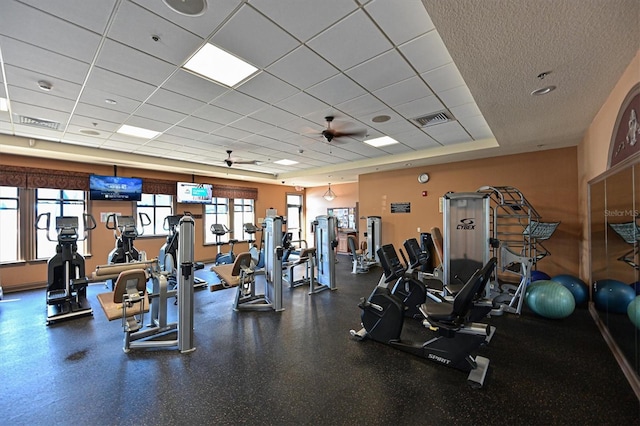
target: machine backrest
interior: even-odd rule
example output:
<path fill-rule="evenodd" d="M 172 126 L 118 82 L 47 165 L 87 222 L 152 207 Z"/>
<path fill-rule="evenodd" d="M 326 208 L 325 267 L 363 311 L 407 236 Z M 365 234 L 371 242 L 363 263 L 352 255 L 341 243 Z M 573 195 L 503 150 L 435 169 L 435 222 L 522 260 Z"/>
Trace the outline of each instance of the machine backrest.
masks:
<path fill-rule="evenodd" d="M 385 277 L 386 277 L 385 282 L 389 282 L 394 280 L 403 276 L 406 271 L 398 257 L 395 249 L 392 244 L 385 244 L 377 252 L 378 257 L 383 268 Z"/>
<path fill-rule="evenodd" d="M 411 238 L 404 241 L 403 245 L 409 257 L 410 266 L 413 268 L 423 265 L 425 265 L 429 262 L 430 258 L 430 252 L 422 250 L 416 238 Z"/>
<path fill-rule="evenodd" d="M 480 271 L 481 276 L 482 274 L 483 280 L 482 285 L 478 289 L 477 293 L 477 297 L 484 297 L 484 291 L 490 280 L 497 263 L 497 258 L 493 256 L 487 263 Z"/>
<path fill-rule="evenodd" d="M 473 302 L 480 288 L 484 288 L 484 277 L 480 270 L 477 270 L 470 278 L 467 282 L 454 298 L 452 314 L 458 318 L 465 318 L 471 307 Z"/>
<path fill-rule="evenodd" d="M 250 252 L 244 252 L 239 254 L 238 254 L 233 264 L 231 275 L 235 277 L 240 275 L 242 268 L 251 268 L 252 264 L 252 257 Z"/>
<path fill-rule="evenodd" d="M 349 251 L 354 255 L 356 255 L 358 251 L 356 244 L 356 241 L 354 236 L 350 235 L 348 235 L 347 239 Z"/>
<path fill-rule="evenodd" d="M 114 303 L 123 303 L 123 297 L 128 291 L 145 292 L 146 290 L 147 275 L 144 269 L 132 269 L 121 272 L 118 277 L 114 286 L 114 292 L 113 299 Z"/>

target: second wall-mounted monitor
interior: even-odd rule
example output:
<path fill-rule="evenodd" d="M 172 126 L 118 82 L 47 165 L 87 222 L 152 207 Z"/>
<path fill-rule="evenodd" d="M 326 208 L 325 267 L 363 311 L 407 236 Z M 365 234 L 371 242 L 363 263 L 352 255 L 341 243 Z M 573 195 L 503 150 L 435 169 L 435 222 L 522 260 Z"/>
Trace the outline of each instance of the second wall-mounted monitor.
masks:
<path fill-rule="evenodd" d="M 177 185 L 177 202 L 180 203 L 203 204 L 209 204 L 212 203 L 213 185 L 209 184 L 198 183 L 178 182 Z"/>

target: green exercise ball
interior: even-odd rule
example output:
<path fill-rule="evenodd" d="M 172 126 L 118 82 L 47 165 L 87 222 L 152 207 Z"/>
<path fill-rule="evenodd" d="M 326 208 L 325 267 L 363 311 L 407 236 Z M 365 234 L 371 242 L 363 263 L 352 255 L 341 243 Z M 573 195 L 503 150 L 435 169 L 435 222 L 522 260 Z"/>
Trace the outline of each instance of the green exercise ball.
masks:
<path fill-rule="evenodd" d="M 575 300 L 573 294 L 563 285 L 551 280 L 541 280 L 534 283 L 528 287 L 525 296 L 525 300 L 530 309 L 535 313 L 543 317 L 551 319 L 558 319 L 565 318 L 572 314 L 575 308 Z"/>
<path fill-rule="evenodd" d="M 630 320 L 635 326 L 636 328 L 640 329 L 640 296 L 636 296 L 632 302 L 628 305 L 627 309 L 627 313 Z"/>

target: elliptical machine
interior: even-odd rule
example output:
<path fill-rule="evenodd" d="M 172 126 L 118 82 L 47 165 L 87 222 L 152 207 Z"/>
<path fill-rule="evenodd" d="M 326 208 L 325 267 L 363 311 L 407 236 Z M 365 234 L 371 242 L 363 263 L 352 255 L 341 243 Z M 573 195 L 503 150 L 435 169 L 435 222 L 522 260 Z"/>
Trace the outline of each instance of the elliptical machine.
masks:
<path fill-rule="evenodd" d="M 363 340 L 368 337 L 374 340 L 423 358 L 470 373 L 467 380 L 471 387 L 479 389 L 483 385 L 489 365 L 489 359 L 479 356 L 472 357 L 470 353 L 485 343 L 487 337 L 491 331 L 488 325 L 468 322 L 467 317 L 474 297 L 486 284 L 486 269 L 495 267 L 495 257 L 483 269 L 476 271 L 457 295 L 452 304 L 430 303 L 421 305 L 420 310 L 432 328 L 437 329 L 437 335 L 424 342 L 415 342 L 401 339 L 404 322 L 404 313 L 405 307 L 401 299 L 391 293 L 388 285 L 396 279 L 402 277 L 406 271 L 399 259 L 392 244 L 381 246 L 377 254 L 388 278 L 376 287 L 368 299 L 362 298 L 358 306 L 362 309 L 361 319 L 363 327 L 360 331 L 351 330 L 351 336 L 358 340 Z"/>
<path fill-rule="evenodd" d="M 226 264 L 230 264 L 234 263 L 235 259 L 235 255 L 233 251 L 233 247 L 239 241 L 236 239 L 229 239 L 228 243 L 230 247 L 230 251 L 227 253 L 220 253 L 220 246 L 227 243 L 219 242 L 221 237 L 228 233 L 233 233 L 225 225 L 221 224 L 212 224 L 210 228 L 211 231 L 216 237 L 217 254 L 215 260 L 216 265 Z"/>
<path fill-rule="evenodd" d="M 57 217 L 55 226 L 57 234 L 57 239 L 52 238 L 50 228 L 52 215 L 48 212 L 38 215 L 35 227 L 39 230 L 45 230 L 48 241 L 57 241 L 56 254 L 47 261 L 47 289 L 46 293 L 47 315 L 47 326 L 56 321 L 79 316 L 92 315 L 93 311 L 86 297 L 86 289 L 88 285 L 88 279 L 85 273 L 85 258 L 77 252 L 77 242 L 86 240 L 89 230 L 95 229 L 96 223 L 92 215 L 83 214 L 84 230 L 84 236 L 80 240 L 78 231 L 79 227 L 79 218 L 75 216 L 63 216 Z M 43 218 L 47 218 L 43 227 Z"/>
<path fill-rule="evenodd" d="M 114 236 L 116 240 L 116 247 L 109 253 L 107 263 L 112 264 L 127 263 L 140 260 L 140 252 L 134 246 L 134 240 L 140 235 L 144 234 L 144 227 L 151 225 L 151 220 L 147 214 L 139 212 L 139 221 L 142 231 L 138 232 L 136 221 L 133 216 L 121 216 L 113 213 L 108 216 L 106 222 L 106 228 L 114 231 Z"/>

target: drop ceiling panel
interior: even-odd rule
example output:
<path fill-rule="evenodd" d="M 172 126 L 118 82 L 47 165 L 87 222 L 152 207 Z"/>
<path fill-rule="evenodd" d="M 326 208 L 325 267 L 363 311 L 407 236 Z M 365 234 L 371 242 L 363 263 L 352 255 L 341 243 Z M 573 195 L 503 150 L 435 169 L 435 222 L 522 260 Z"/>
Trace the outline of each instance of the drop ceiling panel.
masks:
<path fill-rule="evenodd" d="M 210 136 L 217 138 L 225 139 L 228 141 L 225 143 L 230 143 L 236 140 L 240 140 L 247 137 L 253 133 L 239 129 L 227 126 L 216 129 Z M 206 137 L 202 140 L 208 140 L 208 137 Z"/>
<path fill-rule="evenodd" d="M 390 49 L 392 45 L 361 10 L 339 22 L 308 42 L 307 45 L 334 65 L 341 69 L 345 70 L 380 54 Z"/>
<path fill-rule="evenodd" d="M 18 136 L 33 138 L 41 138 L 45 140 L 49 140 L 57 142 L 62 136 L 62 131 L 60 131 L 45 129 L 14 123 L 15 134 Z"/>
<path fill-rule="evenodd" d="M 285 28 L 298 39 L 304 42 L 314 35 L 325 29 L 333 23 L 355 10 L 356 6 L 355 2 L 349 2 L 342 0 L 304 1 L 290 0 L 251 0 L 250 4 L 257 8 L 259 11 L 281 26 Z"/>
<path fill-rule="evenodd" d="M 458 122 L 448 122 L 450 123 L 439 124 L 425 128 L 424 131 L 435 140 L 444 145 L 449 145 L 459 143 L 472 141 L 472 139 L 469 135 Z"/>
<path fill-rule="evenodd" d="M 174 73 L 162 87 L 166 89 L 177 93 L 186 96 L 205 102 L 211 101 L 225 92 L 229 89 L 186 71 L 181 69 Z"/>
<path fill-rule="evenodd" d="M 291 122 L 297 118 L 296 116 L 288 112 L 274 106 L 267 106 L 251 114 L 251 117 L 272 125 L 273 126 L 282 126 L 286 124 Z"/>
<path fill-rule="evenodd" d="M 201 132 L 208 133 L 217 129 L 223 126 L 221 123 L 213 122 L 215 121 L 206 120 L 193 116 L 188 116 L 179 123 L 179 128 L 185 128 Z M 172 133 L 178 132 L 172 128 L 169 132 Z"/>
<path fill-rule="evenodd" d="M 192 113 L 205 105 L 203 102 L 165 89 L 158 89 L 149 99 L 147 103 L 163 108 L 188 115 Z"/>
<path fill-rule="evenodd" d="M 407 63 L 396 50 L 390 50 L 382 54 L 350 69 L 346 73 L 357 82 L 371 92 L 399 81 L 415 76 L 415 73 Z"/>
<path fill-rule="evenodd" d="M 308 94 L 303 92 L 300 92 L 292 96 L 277 103 L 276 106 L 299 116 L 304 116 L 320 110 L 327 110 L 328 106 L 326 103 L 322 102 Z"/>
<path fill-rule="evenodd" d="M 438 93 L 446 90 L 465 85 L 465 83 L 456 66 L 451 62 L 433 70 L 420 74 L 431 88 L 433 90 Z"/>
<path fill-rule="evenodd" d="M 151 130 L 159 132 L 163 132 L 171 126 L 169 124 L 156 120 L 143 117 L 135 116 L 131 116 L 126 122 L 126 124 Z"/>
<path fill-rule="evenodd" d="M 97 59 L 96 64 L 98 66 L 131 78 L 151 84 L 158 85 L 165 81 L 175 69 L 173 65 L 142 52 L 119 43 L 107 39 L 104 44 Z"/>
<path fill-rule="evenodd" d="M 41 73 L 53 77 L 80 84 L 83 83 L 89 68 L 89 64 L 58 54 L 54 53 L 36 46 L 14 40 L 10 40 L 5 37 L 0 37 L 0 46 L 5 64 L 14 66 L 29 70 L 35 73 Z"/>
<path fill-rule="evenodd" d="M 418 117 L 440 111 L 444 109 L 444 106 L 436 96 L 429 96 L 422 98 L 396 106 L 395 110 L 401 114 L 408 118 L 413 118 Z"/>
<path fill-rule="evenodd" d="M 74 116 L 77 115 L 93 118 L 95 118 L 96 122 L 101 122 L 106 121 L 114 123 L 123 123 L 129 116 L 129 114 L 111 109 L 84 103 L 81 102 L 77 105 Z"/>
<path fill-rule="evenodd" d="M 174 111 L 146 103 L 140 106 L 135 112 L 134 116 L 138 116 L 150 119 L 161 121 L 168 124 L 172 124 L 177 123 L 186 118 L 185 114 Z"/>
<path fill-rule="evenodd" d="M 250 7 L 245 5 L 217 32 L 211 40 L 213 44 L 230 52 L 259 68 L 264 68 L 271 64 L 299 45 L 296 40 L 273 23 Z M 251 29 L 251 33 L 260 36 L 246 37 L 247 29 Z"/>
<path fill-rule="evenodd" d="M 11 105 L 14 116 L 14 122 L 18 123 L 19 121 L 15 116 L 17 115 L 57 122 L 60 123 L 60 130 L 62 130 L 66 124 L 69 118 L 69 113 L 57 110 L 54 110 L 34 105 L 22 103 L 18 101 L 11 101 Z"/>
<path fill-rule="evenodd" d="M 91 88 L 85 88 L 80 97 L 80 102 L 111 110 L 117 111 L 126 114 L 130 114 L 141 105 L 140 101 L 127 98 L 123 96 L 105 92 L 104 91 Z M 117 102 L 115 104 L 107 102 L 107 99 Z"/>
<path fill-rule="evenodd" d="M 457 119 L 461 119 L 463 118 L 481 115 L 481 111 L 475 103 L 469 103 L 450 108 L 450 110 Z"/>
<path fill-rule="evenodd" d="M 27 90 L 34 98 L 31 103 L 39 103 L 49 99 L 49 103 L 46 107 L 55 107 L 55 98 L 61 98 L 63 103 L 67 100 L 71 100 L 75 101 L 79 94 L 81 87 L 80 85 L 63 80 L 53 79 L 47 76 L 33 72 L 29 70 L 10 66 L 5 67 L 7 79 L 10 82 L 9 87 L 9 93 L 12 99 L 22 90 Z M 51 91 L 45 91 L 39 88 L 38 81 L 42 80 L 52 85 Z"/>
<path fill-rule="evenodd" d="M 369 94 L 367 94 L 336 105 L 336 108 L 349 115 L 356 117 L 363 116 L 363 122 L 367 121 L 372 117 L 368 117 L 371 113 L 382 110 L 385 106 L 385 105 L 373 96 Z"/>
<path fill-rule="evenodd" d="M 104 140 L 94 136 L 89 136 L 68 132 L 65 136 L 65 141 L 68 141 L 74 145 L 86 146 L 96 148 L 100 146 L 104 143 Z"/>
<path fill-rule="evenodd" d="M 473 97 L 467 86 L 463 85 L 455 88 L 439 92 L 438 91 L 438 95 L 448 108 L 451 109 L 451 108 L 469 103 L 475 104 Z"/>
<path fill-rule="evenodd" d="M 269 104 L 274 104 L 281 100 L 286 98 L 298 92 L 298 89 L 282 80 L 265 72 L 260 73 L 243 84 L 237 89 L 238 91 L 263 101 Z"/>
<path fill-rule="evenodd" d="M 438 147 L 442 145 L 419 129 L 415 129 L 410 131 L 397 134 L 394 138 L 403 144 L 412 148 L 416 150 L 421 150 L 433 147 Z"/>
<path fill-rule="evenodd" d="M 232 11 L 240 5 L 244 1 L 238 0 L 209 1 L 208 6 L 203 15 L 199 16 L 187 16 L 179 14 L 168 7 L 163 1 L 151 0 L 131 0 L 134 2 L 172 22 L 206 39 L 227 17 Z"/>
<path fill-rule="evenodd" d="M 338 74 L 306 90 L 306 92 L 331 105 L 335 105 L 360 96 L 366 93 L 364 89 L 352 80 L 343 74 Z"/>
<path fill-rule="evenodd" d="M 258 133 L 264 130 L 267 125 L 263 122 L 249 117 L 244 117 L 234 122 L 229 126 L 231 127 L 246 131 L 252 133 Z"/>
<path fill-rule="evenodd" d="M 178 66 L 182 65 L 203 43 L 203 39 L 172 23 L 154 14 L 131 2 L 123 2 L 120 7 L 110 28 L 107 36 L 121 43 Z M 160 41 L 153 41 L 152 36 L 158 36 Z"/>
<path fill-rule="evenodd" d="M 242 115 L 249 115 L 265 107 L 267 103 L 244 94 L 237 91 L 230 91 L 216 98 L 215 104 L 219 107 L 236 113 Z"/>
<path fill-rule="evenodd" d="M 373 18 L 391 40 L 396 44 L 401 44 L 435 28 L 421 1 L 407 1 L 403 3 L 402 7 L 398 7 L 398 0 L 377 0 L 368 3 L 364 8 Z"/>
<path fill-rule="evenodd" d="M 428 32 L 428 33 L 400 46 L 399 49 L 412 64 L 418 73 L 426 72 L 437 68 L 453 61 L 452 60 L 441 39 L 436 30 Z M 429 55 L 424 53 L 429 51 Z"/>
<path fill-rule="evenodd" d="M 420 77 L 415 76 L 382 88 L 373 92 L 375 96 L 380 99 L 388 105 L 392 107 L 428 96 L 433 95 L 433 93 Z"/>
<path fill-rule="evenodd" d="M 305 46 L 301 46 L 277 61 L 266 69 L 270 73 L 296 87 L 303 90 L 328 78 L 338 73 L 338 70 L 317 54 Z"/>
<path fill-rule="evenodd" d="M 28 4 L 52 15 L 56 16 L 97 33 L 101 33 L 105 30 L 109 16 L 110 16 L 116 2 L 115 0 L 95 0 L 91 1 L 83 0 L 66 0 L 63 8 L 58 4 L 49 0 L 20 0 L 24 3 Z"/>
<path fill-rule="evenodd" d="M 90 129 L 98 131 L 102 133 L 107 137 L 111 133 L 117 131 L 121 124 L 107 121 L 103 119 L 96 121 L 96 119 L 92 117 L 86 117 L 78 114 L 74 114 L 70 121 L 70 126 L 76 126 L 79 128 Z"/>
<path fill-rule="evenodd" d="M 143 101 L 148 98 L 155 89 L 153 85 L 140 81 L 97 67 L 94 67 L 87 83 L 87 87 L 102 91 L 119 95 L 132 99 Z"/>
<path fill-rule="evenodd" d="M 239 119 L 243 117 L 243 115 L 228 110 L 214 105 L 205 105 L 193 112 L 193 116 L 197 117 L 204 120 L 211 121 L 224 125 L 232 123 Z"/>
<path fill-rule="evenodd" d="M 4 1 L 2 5 L 2 13 L 0 13 L 0 33 L 27 43 L 89 63 L 92 59 L 100 42 L 100 36 L 90 31 L 16 1 Z"/>

